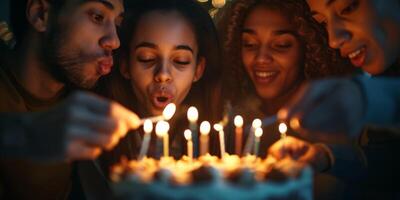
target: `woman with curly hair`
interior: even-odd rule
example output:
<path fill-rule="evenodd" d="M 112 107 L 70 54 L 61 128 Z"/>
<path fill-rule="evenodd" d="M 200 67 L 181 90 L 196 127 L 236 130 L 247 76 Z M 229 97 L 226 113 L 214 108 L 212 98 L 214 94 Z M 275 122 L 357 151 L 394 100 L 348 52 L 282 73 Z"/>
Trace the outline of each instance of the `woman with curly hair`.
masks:
<path fill-rule="evenodd" d="M 352 70 L 336 52 L 328 47 L 326 33 L 323 27 L 314 21 L 306 3 L 302 1 L 292 0 L 237 0 L 230 5 L 218 21 L 223 41 L 225 66 L 224 71 L 225 78 L 224 83 L 225 95 L 233 105 L 236 113 L 244 115 L 247 122 L 256 117 L 262 118 L 273 115 L 291 99 L 299 87 L 304 81 L 322 78 L 329 76 L 348 74 Z M 267 148 L 279 138 L 278 134 L 264 134 L 260 154 L 265 155 Z M 272 132 L 277 133 L 276 126 L 270 126 Z"/>

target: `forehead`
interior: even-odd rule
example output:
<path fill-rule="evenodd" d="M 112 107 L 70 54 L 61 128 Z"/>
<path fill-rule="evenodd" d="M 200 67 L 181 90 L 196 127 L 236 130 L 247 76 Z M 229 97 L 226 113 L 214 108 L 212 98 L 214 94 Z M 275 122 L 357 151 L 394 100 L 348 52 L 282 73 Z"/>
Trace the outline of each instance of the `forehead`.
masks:
<path fill-rule="evenodd" d="M 287 29 L 291 28 L 292 25 L 289 20 L 287 16 L 286 16 L 278 10 L 270 9 L 264 6 L 258 6 L 250 12 L 248 16 L 246 17 L 245 22 L 244 24 L 245 28 L 257 28 L 261 27 L 271 29 L 279 28 L 282 29 Z"/>
<path fill-rule="evenodd" d="M 156 41 L 164 43 L 164 42 L 169 41 L 191 43 L 194 45 L 196 42 L 195 34 L 193 29 L 190 23 L 180 14 L 176 12 L 172 11 L 153 11 L 146 14 L 140 18 L 136 31 L 135 35 L 135 39 L 142 39 Z"/>
<path fill-rule="evenodd" d="M 122 12 L 124 11 L 123 0 L 65 0 L 65 7 L 72 8 L 78 8 L 81 6 L 83 6 L 90 3 L 96 4 L 100 4 L 104 6 L 113 11 L 118 12 Z"/>

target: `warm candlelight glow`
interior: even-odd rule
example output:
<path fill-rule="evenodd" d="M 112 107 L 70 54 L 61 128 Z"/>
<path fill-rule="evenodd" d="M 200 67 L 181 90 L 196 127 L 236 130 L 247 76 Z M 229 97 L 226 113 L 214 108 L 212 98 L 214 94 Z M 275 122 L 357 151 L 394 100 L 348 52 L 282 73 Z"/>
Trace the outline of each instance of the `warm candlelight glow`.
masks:
<path fill-rule="evenodd" d="M 218 132 L 222 130 L 223 130 L 223 126 L 220 124 L 214 124 L 214 126 L 213 126 L 216 131 Z"/>
<path fill-rule="evenodd" d="M 279 131 L 281 134 L 285 134 L 287 131 L 287 125 L 284 123 L 280 123 L 279 126 Z"/>
<path fill-rule="evenodd" d="M 298 118 L 294 118 L 290 120 L 290 127 L 295 130 L 296 130 L 300 129 L 301 125 L 300 124 L 300 120 Z"/>
<path fill-rule="evenodd" d="M 184 136 L 186 140 L 192 140 L 192 132 L 188 129 L 187 128 L 184 132 Z"/>
<path fill-rule="evenodd" d="M 263 129 L 261 128 L 256 128 L 255 132 L 255 136 L 259 138 L 260 137 L 261 137 L 263 133 Z"/>
<path fill-rule="evenodd" d="M 139 154 L 139 160 L 140 160 L 147 155 L 149 145 L 151 137 L 151 133 L 153 130 L 153 124 L 151 120 L 148 119 L 144 121 L 144 123 L 143 128 L 145 133 L 143 139 L 141 146 L 141 148 Z"/>
<path fill-rule="evenodd" d="M 192 107 L 189 108 L 187 112 L 187 117 L 190 122 L 196 122 L 198 119 L 198 114 L 199 116 L 197 108 L 192 106 Z"/>
<path fill-rule="evenodd" d="M 193 157 L 193 147 L 192 136 L 192 132 L 188 129 L 187 128 L 184 132 L 184 137 L 186 138 L 187 142 L 187 153 L 189 158 L 192 159 Z"/>
<path fill-rule="evenodd" d="M 287 125 L 284 123 L 280 123 L 279 126 L 279 131 L 281 135 L 281 139 L 284 139 L 286 136 L 287 129 Z"/>
<path fill-rule="evenodd" d="M 164 157 L 168 157 L 169 155 L 169 137 L 168 132 L 170 127 L 168 123 L 168 122 L 161 120 L 163 121 L 159 121 L 156 125 L 156 134 L 159 138 L 163 140 L 163 151 Z"/>
<path fill-rule="evenodd" d="M 212 5 L 216 8 L 221 8 L 226 4 L 226 0 L 212 0 Z"/>
<path fill-rule="evenodd" d="M 176 105 L 174 103 L 170 103 L 164 108 L 163 112 L 163 116 L 165 120 L 170 120 L 172 118 L 176 111 Z"/>
<path fill-rule="evenodd" d="M 209 136 L 208 136 L 211 130 L 211 126 L 209 122 L 207 121 L 203 121 L 200 125 L 200 134 L 201 132 L 200 139 L 200 155 L 206 155 L 208 152 L 209 140 Z"/>
<path fill-rule="evenodd" d="M 151 120 L 147 119 L 144 121 L 144 123 L 143 128 L 145 133 L 151 133 L 153 129 L 153 124 Z"/>
<path fill-rule="evenodd" d="M 252 123 L 252 126 L 254 129 L 259 128 L 262 126 L 262 121 L 261 120 L 257 118 L 258 119 L 254 119 Z"/>
<path fill-rule="evenodd" d="M 223 158 L 225 154 L 225 140 L 223 126 L 220 124 L 214 124 L 214 128 L 217 132 L 218 130 L 220 144 L 220 148 L 221 158 Z"/>
<path fill-rule="evenodd" d="M 239 115 L 237 115 L 236 117 L 235 115 L 234 122 L 235 127 L 242 127 L 243 125 L 243 117 Z"/>
<path fill-rule="evenodd" d="M 157 122 L 155 130 L 157 136 L 159 137 L 163 137 L 165 133 L 166 134 L 168 132 L 169 128 L 169 124 L 165 121 L 161 120 L 162 121 Z"/>
<path fill-rule="evenodd" d="M 211 127 L 210 123 L 207 121 L 203 121 L 200 125 L 200 133 L 203 135 L 208 135 L 210 133 Z"/>
<path fill-rule="evenodd" d="M 243 117 L 239 115 L 238 115 L 234 117 L 235 133 L 235 152 L 239 157 L 241 154 L 242 143 L 243 127 Z"/>

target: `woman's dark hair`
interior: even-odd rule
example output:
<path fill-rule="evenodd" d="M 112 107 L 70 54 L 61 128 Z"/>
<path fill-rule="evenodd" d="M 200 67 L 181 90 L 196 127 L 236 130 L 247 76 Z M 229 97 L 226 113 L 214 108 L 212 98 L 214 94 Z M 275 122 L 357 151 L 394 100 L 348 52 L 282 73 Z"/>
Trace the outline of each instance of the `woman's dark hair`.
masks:
<path fill-rule="evenodd" d="M 328 47 L 327 34 L 324 28 L 313 19 L 308 6 L 305 1 L 301 0 L 238 0 L 227 6 L 229 7 L 219 16 L 218 23 L 221 35 L 224 39 L 222 44 L 224 49 L 225 82 L 224 89 L 227 89 L 227 94 L 234 103 L 237 99 L 237 96 L 248 94 L 250 90 L 254 90 L 253 85 L 246 73 L 241 59 L 241 35 L 244 22 L 249 14 L 255 7 L 262 6 L 269 9 L 278 11 L 288 18 L 289 21 L 295 26 L 299 40 L 303 44 L 304 54 L 304 77 L 307 79 L 316 79 L 334 75 L 343 75 L 353 70 L 344 60 L 340 58 L 339 53 Z M 240 91 L 235 91 L 235 88 L 240 88 Z"/>
<path fill-rule="evenodd" d="M 130 45 L 133 37 L 136 30 L 141 29 L 137 26 L 142 16 L 152 11 L 171 12 L 177 12 L 183 16 L 189 23 L 194 31 L 199 49 L 198 58 L 204 57 L 206 62 L 205 70 L 201 79 L 194 83 L 188 95 L 182 104 L 185 105 L 194 105 L 200 110 L 200 118 L 205 118 L 213 121 L 218 120 L 222 107 L 219 103 L 220 87 L 220 79 L 221 73 L 220 64 L 221 52 L 218 39 L 218 35 L 214 23 L 206 10 L 194 0 L 139 0 L 126 2 L 127 13 L 120 30 L 121 47 L 116 55 L 127 59 L 116 59 L 122 62 L 129 62 Z M 130 85 L 127 81 L 123 79 L 117 69 L 108 79 L 112 79 L 108 85 L 108 92 L 107 96 L 116 100 L 136 111 L 137 101 Z"/>

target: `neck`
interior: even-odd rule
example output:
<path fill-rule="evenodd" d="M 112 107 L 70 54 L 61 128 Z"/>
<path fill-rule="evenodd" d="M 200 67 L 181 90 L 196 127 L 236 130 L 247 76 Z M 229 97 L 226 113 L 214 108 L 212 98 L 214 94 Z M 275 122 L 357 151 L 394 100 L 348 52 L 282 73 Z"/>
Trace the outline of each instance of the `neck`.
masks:
<path fill-rule="evenodd" d="M 261 108 L 264 114 L 268 115 L 266 116 L 276 115 L 279 110 L 284 106 L 290 102 L 290 101 L 294 96 L 300 87 L 302 82 L 299 82 L 291 89 L 283 95 L 272 99 L 262 99 L 262 104 Z"/>
<path fill-rule="evenodd" d="M 44 99 L 50 99 L 56 97 L 59 93 L 64 87 L 64 84 L 56 80 L 47 70 L 46 63 L 42 61 L 41 54 L 41 50 L 42 48 L 40 43 L 39 36 L 35 37 L 32 37 L 25 42 L 25 45 L 22 45 L 19 51 L 17 58 L 18 59 L 16 67 L 12 69 L 18 81 L 29 93 L 37 98 Z"/>

